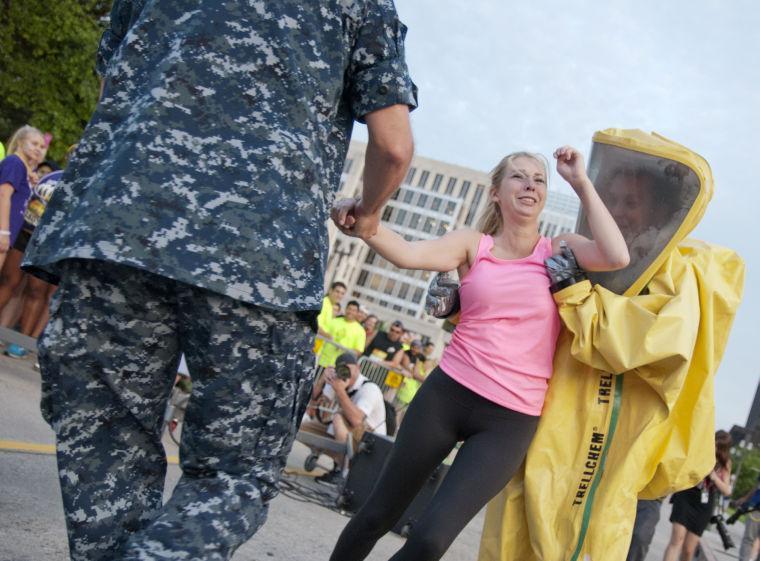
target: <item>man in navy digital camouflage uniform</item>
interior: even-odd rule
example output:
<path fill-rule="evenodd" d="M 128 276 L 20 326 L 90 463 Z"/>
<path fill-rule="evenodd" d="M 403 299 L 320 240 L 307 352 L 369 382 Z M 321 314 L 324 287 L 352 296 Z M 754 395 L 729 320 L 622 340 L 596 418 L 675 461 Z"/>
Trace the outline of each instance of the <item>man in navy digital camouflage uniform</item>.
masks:
<path fill-rule="evenodd" d="M 43 375 L 43 414 L 56 432 L 58 465 L 71 551 L 73 560 L 225 560 L 262 525 L 310 390 L 312 322 L 320 308 L 327 249 L 326 219 L 338 185 L 354 119 L 367 122 L 369 133 L 362 200 L 355 210 L 356 229 L 371 233 L 378 225 L 380 209 L 400 183 L 413 153 L 408 113 L 416 104 L 416 92 L 404 61 L 404 29 L 391 0 L 279 1 L 208 0 L 204 2 L 114 0 L 110 23 L 99 48 L 98 69 L 103 78 L 102 98 L 27 253 L 26 264 L 34 273 L 60 283 L 39 352 Z M 183 475 L 168 503 L 161 507 L 166 461 L 161 442 L 162 413 L 183 351 L 193 377 L 193 395 L 187 411 L 180 454 Z"/>

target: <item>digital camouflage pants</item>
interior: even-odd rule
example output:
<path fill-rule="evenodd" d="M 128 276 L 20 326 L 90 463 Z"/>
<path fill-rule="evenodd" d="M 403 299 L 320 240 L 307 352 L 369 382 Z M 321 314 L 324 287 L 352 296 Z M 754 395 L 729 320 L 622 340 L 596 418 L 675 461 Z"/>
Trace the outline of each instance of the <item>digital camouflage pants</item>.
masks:
<path fill-rule="evenodd" d="M 42 412 L 56 433 L 58 467 L 72 561 L 128 560 L 225 560 L 263 524 L 272 498 L 311 389 L 312 333 L 307 322 L 292 312 L 271 311 L 136 269 L 106 262 L 73 260 L 65 262 L 61 283 L 51 305 L 51 318 L 38 347 L 43 383 Z M 193 379 L 193 392 L 184 421 L 180 451 L 181 478 L 167 504 L 161 505 L 167 463 L 161 440 L 163 411 L 183 352 Z"/>

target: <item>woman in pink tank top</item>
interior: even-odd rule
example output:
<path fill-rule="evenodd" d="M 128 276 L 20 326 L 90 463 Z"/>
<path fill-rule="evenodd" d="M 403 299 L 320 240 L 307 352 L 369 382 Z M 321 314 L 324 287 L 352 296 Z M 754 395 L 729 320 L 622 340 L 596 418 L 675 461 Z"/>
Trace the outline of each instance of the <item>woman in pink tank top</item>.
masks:
<path fill-rule="evenodd" d="M 451 232 L 438 239 L 410 242 L 381 224 L 369 238 L 364 227 L 352 229 L 363 216 L 361 200 L 340 201 L 333 210 L 333 219 L 343 233 L 362 236 L 371 248 L 399 268 L 445 271 L 459 270 L 461 314 L 459 323 L 441 361 L 422 386 L 409 407 L 391 453 L 369 499 L 342 532 L 330 560 L 335 561 L 364 560 L 378 539 L 393 527 L 422 486 L 459 440 L 464 442 L 435 497 L 410 534 L 405 544 L 391 560 L 438 560 L 468 521 L 507 483 L 522 462 L 536 428 L 551 372 L 556 339 L 560 326 L 544 260 L 558 251 L 561 240 L 567 243 L 582 268 L 594 271 L 615 270 L 626 266 L 629 259 L 626 242 L 586 174 L 582 155 L 567 145 L 554 152 L 558 173 L 571 185 L 582 201 L 594 240 L 570 232 L 551 239 L 539 235 L 539 216 L 546 200 L 548 169 L 544 157 L 522 151 L 505 157 L 492 172 L 490 202 L 479 223 L 479 231 L 465 229 Z"/>

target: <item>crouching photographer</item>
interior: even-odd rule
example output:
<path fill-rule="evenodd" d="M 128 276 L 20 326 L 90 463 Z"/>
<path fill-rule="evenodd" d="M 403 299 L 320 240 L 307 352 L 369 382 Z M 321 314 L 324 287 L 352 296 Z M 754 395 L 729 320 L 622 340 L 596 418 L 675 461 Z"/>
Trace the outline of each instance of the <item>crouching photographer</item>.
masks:
<path fill-rule="evenodd" d="M 382 393 L 379 387 L 360 373 L 356 357 L 350 353 L 344 353 L 337 358 L 334 368 L 328 367 L 314 386 L 312 393 L 312 399 L 307 410 L 310 419 L 302 423 L 301 430 L 315 434 L 332 437 L 338 442 L 347 443 L 350 437 L 355 450 L 366 431 L 382 435 L 386 435 L 386 411 Z M 343 479 L 342 468 L 346 456 L 341 453 L 329 453 L 335 462 L 333 471 L 314 479 L 321 483 L 338 485 Z"/>

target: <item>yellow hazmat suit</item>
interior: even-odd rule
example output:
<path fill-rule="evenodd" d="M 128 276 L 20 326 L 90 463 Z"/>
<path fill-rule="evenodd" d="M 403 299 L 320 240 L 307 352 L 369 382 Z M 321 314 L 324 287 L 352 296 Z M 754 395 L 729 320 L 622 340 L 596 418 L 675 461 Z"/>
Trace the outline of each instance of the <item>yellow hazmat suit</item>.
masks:
<path fill-rule="evenodd" d="M 714 466 L 714 411 L 713 378 L 724 350 L 743 288 L 744 264 L 733 251 L 684 238 L 700 219 L 712 192 L 712 178 L 706 161 L 683 147 L 658 136 L 635 131 L 609 130 L 594 135 L 595 152 L 604 152 L 601 164 L 592 151 L 589 167 L 594 184 L 616 176 L 606 161 L 638 160 L 671 176 L 670 184 L 658 188 L 681 188 L 682 211 L 668 213 L 676 222 L 658 226 L 658 233 L 671 229 L 672 235 L 639 263 L 628 265 L 636 276 L 626 278 L 626 271 L 614 278 L 597 275 L 598 281 L 618 288 L 619 295 L 599 284 L 583 281 L 554 294 L 564 326 L 558 341 L 553 373 L 539 427 L 523 467 L 501 494 L 489 503 L 478 561 L 624 561 L 628 550 L 638 498 L 656 498 L 697 484 Z"/>

